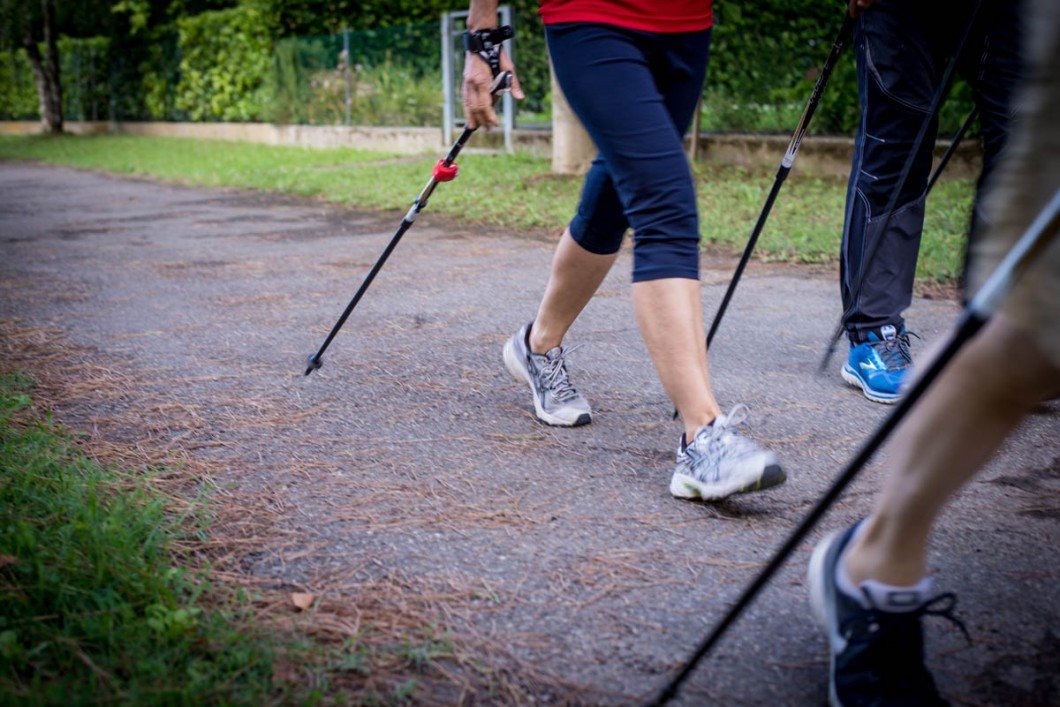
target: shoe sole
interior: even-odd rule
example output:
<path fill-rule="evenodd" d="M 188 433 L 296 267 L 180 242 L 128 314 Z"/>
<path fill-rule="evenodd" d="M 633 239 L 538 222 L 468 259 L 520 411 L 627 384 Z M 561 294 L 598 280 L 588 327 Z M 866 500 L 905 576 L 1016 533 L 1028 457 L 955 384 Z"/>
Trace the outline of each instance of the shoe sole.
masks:
<path fill-rule="evenodd" d="M 679 473 L 675 473 L 671 480 L 670 489 L 671 493 L 674 497 L 686 499 L 700 499 L 704 501 L 719 501 L 733 495 L 763 491 L 783 484 L 786 480 L 786 474 L 778 464 L 772 464 L 765 467 L 757 479 L 749 483 L 745 482 L 736 482 L 721 486 L 703 483 L 690 476 Z"/>
<path fill-rule="evenodd" d="M 841 370 L 842 378 L 849 384 L 854 387 L 860 388 L 864 396 L 871 401 L 882 404 L 892 405 L 896 403 L 900 396 L 896 395 L 882 394 L 874 392 L 859 376 L 850 369 L 848 364 L 844 364 Z"/>
<path fill-rule="evenodd" d="M 518 381 L 526 383 L 530 388 L 536 416 L 539 420 L 551 426 L 564 427 L 577 427 L 589 424 L 591 420 L 591 415 L 583 412 L 573 421 L 564 419 L 550 414 L 541 407 L 537 394 L 530 377 L 529 373 L 520 361 L 520 357 L 516 350 L 510 338 L 503 347 L 503 357 L 506 369 Z"/>
<path fill-rule="evenodd" d="M 827 632 L 830 630 L 828 625 L 824 581 L 824 564 L 831 545 L 835 542 L 838 531 L 830 534 L 824 539 L 817 543 L 811 555 L 807 570 L 807 583 L 811 607 L 814 618 L 821 629 Z"/>
<path fill-rule="evenodd" d="M 832 547 L 841 531 L 835 531 L 827 536 L 816 545 L 812 553 L 807 569 L 807 584 L 811 610 L 815 620 L 829 642 L 829 691 L 828 700 L 830 707 L 843 707 L 835 690 L 835 655 L 830 644 L 832 631 L 828 617 L 825 576 L 827 557 Z"/>

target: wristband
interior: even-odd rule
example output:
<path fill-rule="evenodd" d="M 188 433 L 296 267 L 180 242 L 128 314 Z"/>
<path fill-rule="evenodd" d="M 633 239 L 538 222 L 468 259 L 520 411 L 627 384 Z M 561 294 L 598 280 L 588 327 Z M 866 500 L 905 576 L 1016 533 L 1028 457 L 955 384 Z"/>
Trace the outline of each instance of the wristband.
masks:
<path fill-rule="evenodd" d="M 490 53 L 505 40 L 510 39 L 515 35 L 511 26 L 505 25 L 492 29 L 464 31 L 463 42 L 466 51 L 478 54 L 483 52 Z"/>

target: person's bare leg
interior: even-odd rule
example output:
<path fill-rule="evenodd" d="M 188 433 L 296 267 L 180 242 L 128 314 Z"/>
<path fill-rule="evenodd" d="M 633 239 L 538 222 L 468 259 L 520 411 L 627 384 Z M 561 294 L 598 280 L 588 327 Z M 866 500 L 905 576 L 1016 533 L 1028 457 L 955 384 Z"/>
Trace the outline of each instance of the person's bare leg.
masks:
<path fill-rule="evenodd" d="M 855 586 L 868 579 L 896 586 L 913 586 L 926 575 L 925 557 L 930 530 L 943 505 L 972 477 L 1024 416 L 1037 403 L 1060 390 L 1060 371 L 1024 332 L 1013 325 L 1001 313 L 961 350 L 899 427 L 889 449 L 884 471 L 888 478 L 875 510 L 846 554 L 844 568 Z"/>
<path fill-rule="evenodd" d="M 711 422 L 721 411 L 713 395 L 705 351 L 705 336 L 702 318 L 699 281 L 685 278 L 667 278 L 633 283 L 633 300 L 637 321 L 649 353 L 663 386 L 681 415 L 687 440 L 692 440 L 697 429 Z"/>
<path fill-rule="evenodd" d="M 687 439 L 691 439 L 699 428 L 710 422 L 721 412 L 711 388 L 704 343 L 699 281 L 685 278 L 668 278 L 637 283 L 633 287 L 633 301 L 639 327 L 662 383 L 682 417 Z M 549 280 L 530 334 L 531 351 L 540 354 L 560 345 L 567 331 L 595 293 L 615 261 L 617 254 L 601 255 L 592 253 L 578 245 L 567 230 L 561 237 L 554 256 Z"/>
<path fill-rule="evenodd" d="M 533 353 L 542 354 L 561 344 L 568 330 L 595 293 L 617 258 L 617 254 L 599 255 L 586 250 L 573 240 L 568 229 L 562 234 L 553 258 L 550 277 L 529 336 L 530 349 Z"/>

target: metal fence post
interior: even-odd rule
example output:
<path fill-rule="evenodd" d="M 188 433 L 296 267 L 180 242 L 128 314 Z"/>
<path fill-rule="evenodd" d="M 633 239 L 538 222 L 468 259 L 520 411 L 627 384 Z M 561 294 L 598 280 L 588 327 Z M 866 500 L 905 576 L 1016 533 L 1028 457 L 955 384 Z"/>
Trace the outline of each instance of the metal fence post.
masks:
<path fill-rule="evenodd" d="M 507 154 L 514 154 L 513 139 L 513 132 L 515 125 L 515 102 L 509 90 L 502 95 L 502 105 L 503 111 L 502 120 L 504 149 Z M 502 24 L 514 26 L 512 9 L 511 5 L 504 5 L 498 8 Z M 508 40 L 504 42 L 505 50 L 513 63 L 516 61 L 514 40 Z"/>
<path fill-rule="evenodd" d="M 441 17 L 441 51 L 442 73 L 443 103 L 443 126 L 442 134 L 443 145 L 452 143 L 453 109 L 452 60 L 450 43 L 452 42 L 451 13 L 443 13 Z"/>
<path fill-rule="evenodd" d="M 350 65 L 351 61 L 350 50 L 350 40 L 348 27 L 343 27 L 343 34 L 344 74 L 345 84 L 345 124 L 347 127 L 351 125 L 351 106 L 352 102 L 351 87 L 351 72 Z"/>

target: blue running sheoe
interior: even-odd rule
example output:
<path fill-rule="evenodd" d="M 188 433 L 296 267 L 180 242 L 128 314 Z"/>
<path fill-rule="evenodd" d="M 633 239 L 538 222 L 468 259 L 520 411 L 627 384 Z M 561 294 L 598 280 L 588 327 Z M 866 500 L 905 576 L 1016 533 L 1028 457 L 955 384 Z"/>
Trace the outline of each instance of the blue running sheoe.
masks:
<path fill-rule="evenodd" d="M 880 329 L 880 334 L 869 332 L 865 343 L 851 345 L 847 360 L 842 367 L 842 376 L 849 384 L 862 390 L 866 398 L 875 402 L 893 404 L 900 396 L 901 390 L 912 369 L 912 362 L 909 339 L 910 333 L 903 327 L 900 331 L 890 324 Z"/>

